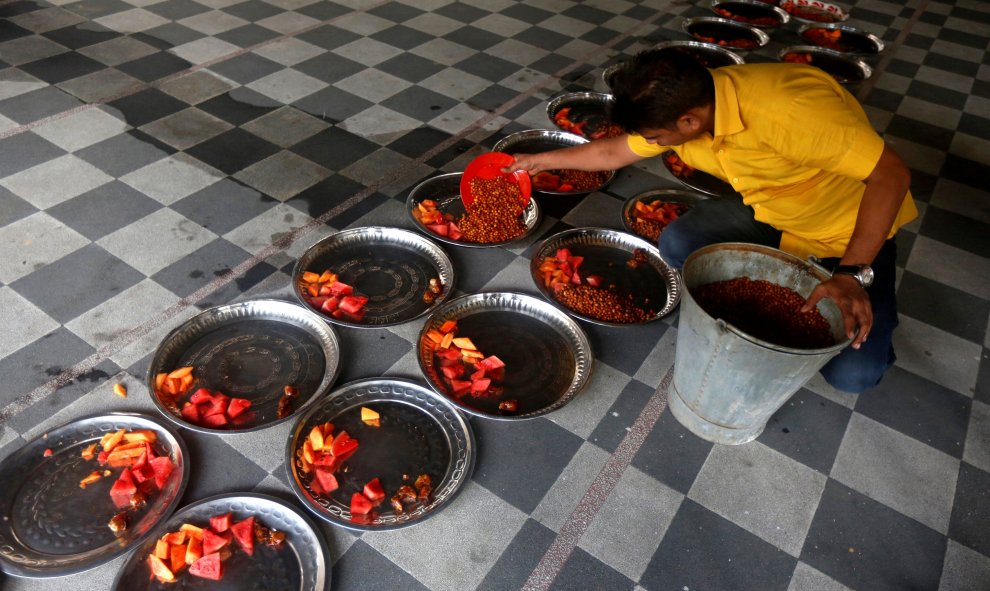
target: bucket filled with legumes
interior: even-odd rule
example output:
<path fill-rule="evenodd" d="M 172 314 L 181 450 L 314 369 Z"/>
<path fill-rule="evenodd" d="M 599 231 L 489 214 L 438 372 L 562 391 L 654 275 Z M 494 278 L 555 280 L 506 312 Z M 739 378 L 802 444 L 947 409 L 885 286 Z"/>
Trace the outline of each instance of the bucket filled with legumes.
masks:
<path fill-rule="evenodd" d="M 702 438 L 725 444 L 743 444 L 760 435 L 770 417 L 803 385 L 850 342 L 846 335 L 841 311 L 831 300 L 823 299 L 808 313 L 799 312 L 813 288 L 830 277 L 825 270 L 774 248 L 751 244 L 727 243 L 700 248 L 686 260 L 683 270 L 684 286 L 675 355 L 674 375 L 668 401 L 673 415 L 687 428 Z"/>

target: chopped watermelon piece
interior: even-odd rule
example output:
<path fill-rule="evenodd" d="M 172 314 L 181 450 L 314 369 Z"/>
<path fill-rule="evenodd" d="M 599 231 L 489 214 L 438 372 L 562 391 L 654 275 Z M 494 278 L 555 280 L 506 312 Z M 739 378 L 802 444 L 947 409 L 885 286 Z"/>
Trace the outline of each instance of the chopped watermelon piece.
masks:
<path fill-rule="evenodd" d="M 212 553 L 207 553 L 192 564 L 189 569 L 189 573 L 195 576 L 211 580 L 220 580 L 222 577 L 222 565 L 219 553 L 214 552 Z"/>
<path fill-rule="evenodd" d="M 202 417 L 201 423 L 206 426 L 217 428 L 227 426 L 229 422 L 224 414 L 216 414 L 214 415 L 206 416 Z"/>
<path fill-rule="evenodd" d="M 235 540 L 248 555 L 253 555 L 254 545 L 254 524 L 255 520 L 253 515 L 239 522 L 231 525 L 230 530 Z"/>
<path fill-rule="evenodd" d="M 385 493 L 378 477 L 376 477 L 370 481 L 364 486 L 363 493 L 365 497 L 377 505 L 385 498 Z"/>
<path fill-rule="evenodd" d="M 445 377 L 452 380 L 460 377 L 463 372 L 463 365 L 459 363 L 455 364 L 457 365 L 443 366 L 441 368 L 442 372 Z"/>
<path fill-rule="evenodd" d="M 439 235 L 447 237 L 449 233 L 449 227 L 447 223 L 439 223 L 437 224 L 428 224 L 426 227 L 431 231 Z"/>
<path fill-rule="evenodd" d="M 174 469 L 174 465 L 170 458 L 162 456 L 164 457 L 158 457 L 152 460 L 151 464 L 154 474 L 154 480 L 156 485 L 159 489 L 163 489 L 167 483 L 170 476 Z"/>
<path fill-rule="evenodd" d="M 332 293 L 336 296 L 343 296 L 350 295 L 353 291 L 353 287 L 340 281 L 335 281 L 331 286 Z"/>
<path fill-rule="evenodd" d="M 132 496 L 138 491 L 135 482 L 129 469 L 125 468 L 112 486 L 110 492 L 111 498 L 117 508 L 129 507 Z"/>
<path fill-rule="evenodd" d="M 505 367 L 505 365 L 496 355 L 491 355 L 475 364 L 476 366 L 485 370 L 489 371 Z"/>
<path fill-rule="evenodd" d="M 216 533 L 209 529 L 205 529 L 203 534 L 202 547 L 203 554 L 206 555 L 217 552 L 221 548 L 229 543 L 228 539 Z"/>
<path fill-rule="evenodd" d="M 453 392 L 452 392 L 454 396 L 461 396 L 467 393 L 471 390 L 472 384 L 470 381 L 452 380 L 451 385 Z"/>
<path fill-rule="evenodd" d="M 341 431 L 334 439 L 330 451 L 333 456 L 341 456 L 358 448 L 358 441 L 350 437 L 345 431 Z"/>
<path fill-rule="evenodd" d="M 200 423 L 201 417 L 197 405 L 191 402 L 186 402 L 183 406 L 181 412 L 183 418 L 192 423 Z"/>
<path fill-rule="evenodd" d="M 228 417 L 232 419 L 239 416 L 252 406 L 252 402 L 249 400 L 241 398 L 232 398 L 229 402 L 227 410 Z"/>
<path fill-rule="evenodd" d="M 334 296 L 333 297 L 327 298 L 320 307 L 321 310 L 329 313 L 335 311 L 339 305 L 340 301 L 340 297 Z"/>
<path fill-rule="evenodd" d="M 209 406 L 203 414 L 204 418 L 215 415 L 222 415 L 226 413 L 230 401 L 230 397 L 220 393 L 215 393 L 209 402 Z"/>
<path fill-rule="evenodd" d="M 352 514 L 361 514 L 361 515 L 369 513 L 373 507 L 373 503 L 363 494 L 359 492 L 355 492 L 352 496 L 350 506 L 350 510 Z"/>
<path fill-rule="evenodd" d="M 314 468 L 315 480 L 319 482 L 320 487 L 324 493 L 331 493 L 339 487 L 337 480 L 332 471 L 326 468 L 318 466 Z"/>
<path fill-rule="evenodd" d="M 349 295 L 342 298 L 340 302 L 339 308 L 345 312 L 352 314 L 358 314 L 362 309 L 368 300 L 368 298 L 364 296 Z"/>
<path fill-rule="evenodd" d="M 463 237 L 463 233 L 457 225 L 453 222 L 448 222 L 448 237 L 454 240 L 458 240 Z"/>
<path fill-rule="evenodd" d="M 249 411 L 232 418 L 231 423 L 237 426 L 242 426 L 253 422 L 256 418 L 256 413 L 252 411 Z"/>
<path fill-rule="evenodd" d="M 471 391 L 474 393 L 478 393 L 485 392 L 489 388 L 491 383 L 491 379 L 487 378 L 482 378 L 478 379 L 472 380 Z"/>
<path fill-rule="evenodd" d="M 232 523 L 232 514 L 228 512 L 226 514 L 214 516 L 210 518 L 210 527 L 214 533 L 221 533 L 228 530 Z"/>
<path fill-rule="evenodd" d="M 200 388 L 191 396 L 190 401 L 194 404 L 199 404 L 205 402 L 209 402 L 212 400 L 213 396 L 211 392 L 205 388 Z"/>
<path fill-rule="evenodd" d="M 561 248 L 556 251 L 556 257 L 557 261 L 562 262 L 566 262 L 571 256 L 569 249 L 565 248 Z"/>

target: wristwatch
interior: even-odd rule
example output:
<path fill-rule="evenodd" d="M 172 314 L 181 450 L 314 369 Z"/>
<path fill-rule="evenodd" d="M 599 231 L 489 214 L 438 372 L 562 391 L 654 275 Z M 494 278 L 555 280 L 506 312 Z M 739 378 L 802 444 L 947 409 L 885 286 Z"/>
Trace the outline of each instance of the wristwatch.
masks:
<path fill-rule="evenodd" d="M 844 274 L 853 276 L 863 289 L 870 286 L 874 280 L 874 271 L 869 265 L 863 264 L 857 264 L 855 265 L 838 265 L 833 271 L 833 275 L 838 274 Z"/>

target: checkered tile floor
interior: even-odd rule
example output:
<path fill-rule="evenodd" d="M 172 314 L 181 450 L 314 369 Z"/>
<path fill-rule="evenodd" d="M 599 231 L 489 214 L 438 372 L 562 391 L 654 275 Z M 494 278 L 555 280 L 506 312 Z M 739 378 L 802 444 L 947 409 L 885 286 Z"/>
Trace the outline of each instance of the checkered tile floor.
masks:
<path fill-rule="evenodd" d="M 343 228 L 370 225 L 411 226 L 402 205 L 410 186 L 435 173 L 457 171 L 508 132 L 547 125 L 545 100 L 563 90 L 602 89 L 601 68 L 664 39 L 683 39 L 682 17 L 708 14 L 706 3 L 658 0 L 385 0 L 8 0 L 0 4 L 0 412 L 0 457 L 52 426 L 91 412 L 135 409 L 154 412 L 142 383 L 157 343 L 169 330 L 203 308 L 258 296 L 290 297 L 288 275 L 295 259 L 314 241 Z M 987 590 L 990 586 L 990 246 L 990 44 L 990 4 L 982 0 L 858 0 L 848 22 L 882 36 L 889 48 L 858 92 L 873 122 L 910 165 L 921 217 L 898 235 L 900 326 L 895 336 L 899 362 L 875 390 L 859 396 L 840 394 L 814 379 L 779 411 L 757 442 L 737 447 L 714 446 L 688 433 L 665 410 L 654 424 L 648 418 L 663 402 L 662 380 L 672 365 L 677 316 L 645 327 L 614 329 L 585 325 L 598 357 L 593 380 L 578 400 L 547 418 L 508 424 L 474 421 L 480 452 L 475 475 L 454 506 L 427 523 L 399 532 L 358 536 L 325 525 L 334 561 L 334 589 L 513 589 L 521 587 L 567 589 Z M 208 437 L 186 432 L 195 468 L 185 501 L 225 491 L 258 490 L 290 498 L 282 455 L 289 425 L 250 435 Z M 620 226 L 619 205 L 633 193 L 675 184 L 655 161 L 624 170 L 607 190 L 579 200 L 544 200 L 546 218 L 535 240 L 572 226 Z M 338 330 L 346 354 L 341 381 L 380 375 L 420 377 L 412 347 L 420 322 L 385 330 Z M 462 293 L 506 289 L 532 293 L 526 246 L 513 249 L 451 249 Z M 105 589 L 120 560 L 71 579 L 74 590 Z M 600 491 L 601 476 L 618 465 L 615 486 L 592 515 L 571 514 Z M 765 62 L 799 38 L 789 25 L 748 60 Z M 0 579 L 4 590 L 63 589 L 66 580 Z M 549 578 L 530 575 L 545 556 L 564 565 Z M 122 401 L 109 392 L 116 381 L 128 384 L 132 396 Z"/>

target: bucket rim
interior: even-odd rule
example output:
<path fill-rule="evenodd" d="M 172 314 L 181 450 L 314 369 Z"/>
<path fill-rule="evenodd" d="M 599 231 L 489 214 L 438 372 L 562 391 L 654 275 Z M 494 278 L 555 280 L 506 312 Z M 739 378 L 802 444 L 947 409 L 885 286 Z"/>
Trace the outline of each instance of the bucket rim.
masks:
<path fill-rule="evenodd" d="M 821 282 L 828 279 L 832 276 L 822 268 L 791 254 L 776 248 L 758 244 L 739 242 L 725 242 L 705 246 L 698 249 L 688 256 L 681 271 L 681 276 L 692 260 L 709 253 L 727 250 L 746 251 L 751 251 L 770 256 L 804 269 Z M 746 341 L 770 350 L 796 355 L 820 356 L 844 349 L 851 343 L 851 339 L 843 333 L 843 339 L 828 347 L 812 349 L 793 348 L 769 342 L 749 334 L 720 318 L 712 317 L 720 330 L 732 333 Z M 688 299 L 703 312 L 692 294 L 685 279 L 683 282 L 682 299 Z"/>

